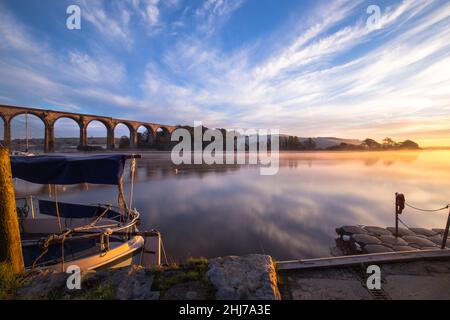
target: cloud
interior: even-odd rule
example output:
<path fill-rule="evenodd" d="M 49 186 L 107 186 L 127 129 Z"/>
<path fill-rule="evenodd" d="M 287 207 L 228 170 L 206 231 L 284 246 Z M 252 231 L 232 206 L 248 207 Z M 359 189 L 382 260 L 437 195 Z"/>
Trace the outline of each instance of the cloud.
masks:
<path fill-rule="evenodd" d="M 110 41 L 120 41 L 125 44 L 127 48 L 131 48 L 133 41 L 129 28 L 130 16 L 131 14 L 125 6 L 121 5 L 118 9 L 107 11 L 102 1 L 87 1 L 83 0 L 80 4 L 83 22 L 85 20 L 94 26 L 97 31 L 102 35 L 102 38 Z"/>
<path fill-rule="evenodd" d="M 213 127 L 236 127 L 279 128 L 282 132 L 304 136 L 331 135 L 360 138 L 368 136 L 379 138 L 389 135 L 399 139 L 415 136 L 432 137 L 444 132 L 450 116 L 450 83 L 449 36 L 450 4 L 436 1 L 406 0 L 382 9 L 380 29 L 368 29 L 365 22 L 367 16 L 365 2 L 313 2 L 306 13 L 299 13 L 295 23 L 289 22 L 239 46 L 230 46 L 223 42 L 219 32 L 238 9 L 246 5 L 244 1 L 207 0 L 195 7 L 192 3 L 133 0 L 116 4 L 105 2 L 86 3 L 88 22 L 99 32 L 75 48 L 55 48 L 50 38 L 42 42 L 39 32 L 20 22 L 8 9 L 0 10 L 0 72 L 0 95 L 15 101 L 35 101 L 44 106 L 52 101 L 69 106 L 78 106 L 80 110 L 175 124 L 192 124 L 194 120 L 203 120 L 205 125 Z"/>
<path fill-rule="evenodd" d="M 440 6 L 428 1 L 405 1 L 384 11 L 380 30 L 367 29 L 364 20 L 343 24 L 355 10 L 355 6 L 343 5 L 333 7 L 334 16 L 327 9 L 315 14 L 325 18 L 307 27 L 296 37 L 279 50 L 257 65 L 253 65 L 252 58 L 259 48 L 245 48 L 230 55 L 195 38 L 186 38 L 165 55 L 164 61 L 168 71 L 162 68 L 150 70 L 152 88 L 166 88 L 168 92 L 155 90 L 159 100 L 170 96 L 166 104 L 181 102 L 176 116 L 186 119 L 204 113 L 203 117 L 212 120 L 211 126 L 280 126 L 282 130 L 301 135 L 334 135 L 339 134 L 364 138 L 364 131 L 352 124 L 357 123 L 376 138 L 387 134 L 403 136 L 412 132 L 377 125 L 380 121 L 384 123 L 409 119 L 413 122 L 422 118 L 421 112 L 427 109 L 437 126 L 450 116 L 448 109 L 442 109 L 450 99 L 448 88 L 450 76 L 447 72 L 449 47 L 443 39 L 448 39 L 449 31 L 443 22 L 449 19 L 448 5 Z M 357 50 L 369 45 L 374 48 L 362 55 L 351 54 L 352 50 Z M 181 101 L 189 101 L 189 109 L 182 108 Z M 426 130 L 416 126 L 416 130 L 425 134 Z M 214 11 L 210 6 L 205 9 Z"/>
<path fill-rule="evenodd" d="M 219 29 L 226 22 L 233 12 L 240 8 L 243 4 L 245 0 L 205 0 L 202 6 L 199 7 L 195 12 L 196 17 L 199 19 L 199 30 L 209 36 Z"/>

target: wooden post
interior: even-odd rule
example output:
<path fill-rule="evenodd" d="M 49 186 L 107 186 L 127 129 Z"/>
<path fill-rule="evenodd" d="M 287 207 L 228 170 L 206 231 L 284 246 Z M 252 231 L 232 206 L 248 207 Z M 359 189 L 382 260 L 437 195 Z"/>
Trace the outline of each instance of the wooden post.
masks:
<path fill-rule="evenodd" d="M 398 238 L 398 211 L 397 196 L 397 192 L 395 195 L 395 237 Z"/>
<path fill-rule="evenodd" d="M 449 213 L 445 230 L 444 231 L 443 240 L 442 244 L 441 249 L 445 249 L 447 240 L 450 227 L 450 210 Z"/>
<path fill-rule="evenodd" d="M 19 273 L 24 271 L 24 265 L 21 244 L 20 232 L 16 207 L 14 191 L 9 153 L 9 149 L 0 146 L 0 261 L 5 262 L 11 266 L 14 273 Z"/>

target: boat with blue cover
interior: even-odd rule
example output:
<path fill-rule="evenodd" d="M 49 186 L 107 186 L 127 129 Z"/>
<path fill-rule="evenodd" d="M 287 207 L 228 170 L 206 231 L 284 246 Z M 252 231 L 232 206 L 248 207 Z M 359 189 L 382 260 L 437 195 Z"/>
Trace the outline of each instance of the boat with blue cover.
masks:
<path fill-rule="evenodd" d="M 65 271 L 69 265 L 75 265 L 84 270 L 95 270 L 121 267 L 132 264 L 138 264 L 148 267 L 160 265 L 161 234 L 156 230 L 141 232 L 138 228 L 140 217 L 139 210 L 131 208 L 131 200 L 127 203 L 123 190 L 123 174 L 126 161 L 131 159 L 131 189 L 133 190 L 136 161 L 141 156 L 122 154 L 106 154 L 102 155 L 78 156 L 59 155 L 43 156 L 11 156 L 12 177 L 34 183 L 54 186 L 55 199 L 36 199 L 30 196 L 23 199 L 17 199 L 17 206 L 21 231 L 22 247 L 26 269 L 42 268 Z M 70 185 L 82 183 L 114 185 L 118 187 L 118 205 L 104 204 L 85 204 L 58 202 L 56 185 Z"/>

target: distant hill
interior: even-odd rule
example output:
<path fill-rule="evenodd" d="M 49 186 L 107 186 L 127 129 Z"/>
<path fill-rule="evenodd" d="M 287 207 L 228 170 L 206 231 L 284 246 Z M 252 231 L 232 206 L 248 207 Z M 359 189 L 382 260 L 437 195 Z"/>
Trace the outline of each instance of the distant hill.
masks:
<path fill-rule="evenodd" d="M 340 145 L 341 143 L 345 143 L 353 145 L 359 145 L 363 142 L 362 141 L 357 139 L 348 139 L 333 137 L 312 137 L 313 140 L 316 144 L 316 148 L 321 149 L 325 149 L 329 147 Z M 299 137 L 299 140 L 302 144 L 310 138 L 303 137 Z M 280 137 L 284 137 L 287 138 L 290 136 L 285 134 L 280 134 Z"/>
<path fill-rule="evenodd" d="M 316 144 L 317 148 L 322 149 L 341 144 L 341 143 L 345 143 L 353 145 L 360 145 L 362 141 L 357 139 L 347 139 L 332 137 L 314 137 L 316 138 L 312 138 Z M 299 138 L 302 143 L 308 139 L 309 138 L 305 138 L 301 137 Z"/>

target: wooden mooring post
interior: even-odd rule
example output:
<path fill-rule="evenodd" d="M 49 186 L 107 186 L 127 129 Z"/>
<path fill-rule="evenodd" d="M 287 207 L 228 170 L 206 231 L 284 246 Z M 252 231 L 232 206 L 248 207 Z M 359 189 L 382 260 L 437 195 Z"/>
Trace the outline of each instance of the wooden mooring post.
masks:
<path fill-rule="evenodd" d="M 0 146 L 0 261 L 6 263 L 11 266 L 13 272 L 20 273 L 24 271 L 24 266 L 18 217 L 16 210 L 15 196 L 10 162 L 9 149 Z"/>
<path fill-rule="evenodd" d="M 446 246 L 446 244 L 450 227 L 450 210 L 449 208 L 449 212 L 447 221 L 443 236 L 443 241 L 441 247 L 441 249 L 444 249 Z"/>

